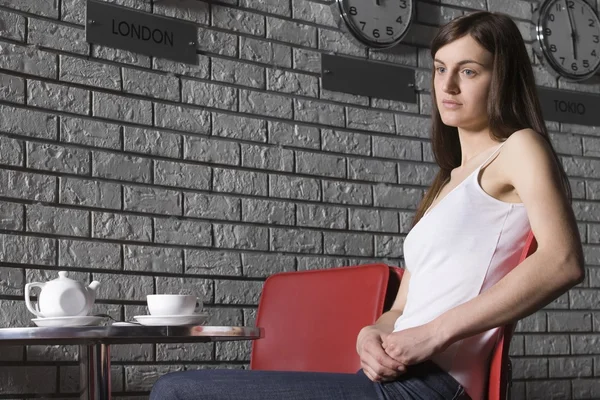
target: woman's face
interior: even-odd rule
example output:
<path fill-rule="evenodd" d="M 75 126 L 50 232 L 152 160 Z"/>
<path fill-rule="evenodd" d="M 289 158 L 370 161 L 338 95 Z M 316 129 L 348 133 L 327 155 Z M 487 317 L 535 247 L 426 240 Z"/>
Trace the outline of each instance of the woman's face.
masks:
<path fill-rule="evenodd" d="M 488 94 L 492 77 L 493 61 L 493 55 L 481 46 L 469 35 L 466 35 L 442 47 L 435 53 L 434 62 L 434 86 L 437 107 L 440 113 L 442 121 L 445 125 L 472 130 L 480 130 L 486 128 L 488 124 L 487 107 Z"/>

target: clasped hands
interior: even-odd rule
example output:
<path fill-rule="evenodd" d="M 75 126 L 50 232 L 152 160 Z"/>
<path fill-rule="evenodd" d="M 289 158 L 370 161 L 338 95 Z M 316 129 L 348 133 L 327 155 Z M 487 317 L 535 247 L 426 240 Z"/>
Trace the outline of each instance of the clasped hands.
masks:
<path fill-rule="evenodd" d="M 376 382 L 382 382 L 395 380 L 406 371 L 408 366 L 428 360 L 433 355 L 448 347 L 433 322 L 423 325 L 392 333 L 383 332 L 375 326 L 368 326 L 362 329 L 358 337 L 357 348 L 363 370 L 369 379 Z"/>

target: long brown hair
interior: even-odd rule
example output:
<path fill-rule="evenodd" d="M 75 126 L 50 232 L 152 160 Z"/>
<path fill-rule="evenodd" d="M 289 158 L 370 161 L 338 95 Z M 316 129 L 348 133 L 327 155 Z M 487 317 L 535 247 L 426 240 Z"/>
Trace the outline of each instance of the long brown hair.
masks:
<path fill-rule="evenodd" d="M 487 107 L 489 125 L 491 134 L 497 141 L 502 142 L 518 130 L 529 128 L 540 134 L 548 143 L 557 162 L 561 175 L 566 196 L 571 200 L 571 190 L 567 175 L 551 143 L 542 115 L 535 84 L 534 74 L 523 39 L 515 23 L 506 14 L 481 11 L 462 16 L 441 27 L 431 44 L 431 53 L 432 59 L 441 47 L 469 34 L 484 48 L 494 55 L 492 78 Z M 433 83 L 435 72 L 432 76 L 432 149 L 439 170 L 416 212 L 413 225 L 420 220 L 450 176 L 452 170 L 461 165 L 461 150 L 457 128 L 445 125 L 442 121 L 437 105 Z"/>

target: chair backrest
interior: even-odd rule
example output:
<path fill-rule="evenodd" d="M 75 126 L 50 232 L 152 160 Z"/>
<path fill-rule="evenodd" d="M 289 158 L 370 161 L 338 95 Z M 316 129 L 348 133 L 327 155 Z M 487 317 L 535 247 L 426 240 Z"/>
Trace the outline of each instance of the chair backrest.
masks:
<path fill-rule="evenodd" d="M 514 331 L 515 324 L 508 324 L 501 328 L 498 340 L 492 354 L 488 384 L 488 400 L 503 400 L 507 399 L 510 393 L 511 375 L 512 374 L 509 353 L 510 342 Z M 519 263 L 523 261 L 537 249 L 537 243 L 532 232 L 529 232 L 525 245 L 520 258 Z"/>
<path fill-rule="evenodd" d="M 264 329 L 264 338 L 253 342 L 250 368 L 258 370 L 274 370 L 355 373 L 360 367 L 360 360 L 356 352 L 356 338 L 361 328 L 374 322 L 393 303 L 403 271 L 398 268 L 391 268 L 385 264 L 370 264 L 360 266 L 280 273 L 271 276 L 265 281 L 257 313 L 256 324 Z"/>

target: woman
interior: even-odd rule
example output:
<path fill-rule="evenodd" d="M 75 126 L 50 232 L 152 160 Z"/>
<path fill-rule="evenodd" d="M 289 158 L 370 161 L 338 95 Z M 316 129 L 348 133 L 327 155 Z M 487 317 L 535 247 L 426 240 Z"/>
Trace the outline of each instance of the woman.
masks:
<path fill-rule="evenodd" d="M 192 371 L 173 374 L 159 379 L 151 395 L 152 399 L 428 399 L 483 399 L 490 353 L 495 341 L 498 327 L 531 314 L 582 280 L 584 276 L 582 249 L 574 216 L 570 207 L 569 182 L 549 141 L 536 94 L 533 71 L 519 30 L 510 18 L 501 14 L 478 12 L 458 18 L 441 28 L 430 48 L 434 60 L 432 141 L 434 154 L 440 170 L 417 212 L 414 225 L 404 243 L 406 269 L 393 308 L 381 316 L 375 324 L 362 329 L 357 339 L 357 348 L 363 368 L 356 375 L 257 371 Z M 519 256 L 530 228 L 538 241 L 538 250 L 517 267 Z"/>

